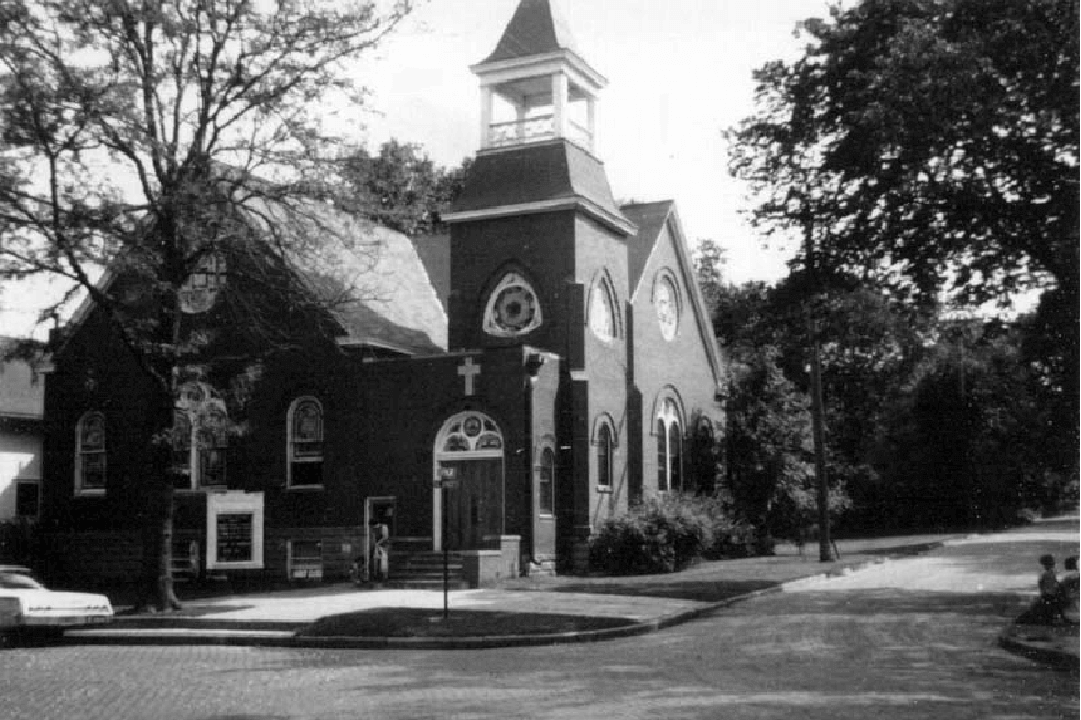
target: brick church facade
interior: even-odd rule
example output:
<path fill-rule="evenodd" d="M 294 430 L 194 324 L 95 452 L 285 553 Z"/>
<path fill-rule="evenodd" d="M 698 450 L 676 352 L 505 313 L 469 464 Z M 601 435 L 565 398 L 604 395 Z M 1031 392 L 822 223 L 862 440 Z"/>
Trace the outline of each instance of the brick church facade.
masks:
<path fill-rule="evenodd" d="M 245 412 L 246 433 L 217 440 L 198 437 L 189 450 L 191 465 L 175 497 L 175 562 L 195 573 L 246 573 L 281 580 L 345 577 L 354 559 L 368 554 L 367 522 L 378 518 L 390 528 L 392 576 L 415 556 L 449 547 L 473 586 L 527 571 L 583 572 L 587 567 L 589 538 L 601 522 L 641 499 L 696 486 L 691 448 L 710 445 L 722 426 L 722 364 L 673 202 L 618 206 L 593 146 L 593 108 L 605 80 L 581 55 L 547 0 L 522 0 L 494 52 L 473 68 L 481 83 L 483 141 L 465 188 L 445 220 L 450 236 L 409 239 L 381 227 L 369 231 L 382 249 L 377 270 L 387 283 L 382 301 L 342 322 L 337 352 L 294 352 L 264 365 Z M 146 471 L 151 388 L 99 312 L 89 305 L 74 319 L 46 380 L 44 466 L 41 508 L 45 573 L 56 578 L 123 578 L 138 575 L 141 559 L 140 512 L 130 489 Z M 191 389 L 191 403 L 215 390 L 200 385 Z"/>

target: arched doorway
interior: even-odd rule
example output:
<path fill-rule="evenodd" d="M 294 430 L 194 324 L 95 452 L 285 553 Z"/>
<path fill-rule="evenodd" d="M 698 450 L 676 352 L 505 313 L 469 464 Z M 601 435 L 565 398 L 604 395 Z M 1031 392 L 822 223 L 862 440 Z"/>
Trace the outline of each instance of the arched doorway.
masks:
<path fill-rule="evenodd" d="M 433 544 L 435 549 L 442 549 L 443 529 L 449 550 L 478 549 L 484 547 L 484 536 L 502 536 L 504 529 L 504 439 L 496 423 L 482 412 L 466 411 L 455 415 L 446 421 L 437 436 L 434 451 L 434 477 L 444 477 L 448 470 L 455 480 L 453 489 L 434 489 L 433 494 Z"/>

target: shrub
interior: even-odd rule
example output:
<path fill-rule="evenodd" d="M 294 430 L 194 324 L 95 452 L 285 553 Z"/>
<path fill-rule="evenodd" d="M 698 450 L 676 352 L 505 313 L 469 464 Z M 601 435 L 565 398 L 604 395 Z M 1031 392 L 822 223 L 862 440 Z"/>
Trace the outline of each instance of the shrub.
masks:
<path fill-rule="evenodd" d="M 590 553 L 590 565 L 592 570 L 610 574 L 632 574 L 674 572 L 714 548 L 718 529 L 727 530 L 732 524 L 720 501 L 710 497 L 673 494 L 660 498 L 652 498 L 630 510 L 627 514 L 606 520 L 591 540 Z"/>

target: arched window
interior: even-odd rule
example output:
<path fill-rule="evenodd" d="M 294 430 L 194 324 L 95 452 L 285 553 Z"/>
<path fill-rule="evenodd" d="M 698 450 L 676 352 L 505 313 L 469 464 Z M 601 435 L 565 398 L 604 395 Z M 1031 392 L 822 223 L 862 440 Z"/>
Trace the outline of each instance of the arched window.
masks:
<path fill-rule="evenodd" d="M 591 330 L 596 337 L 604 342 L 608 342 L 619 336 L 618 317 L 613 293 L 608 282 L 603 278 L 593 286 L 589 303 L 589 310 L 588 323 Z"/>
<path fill-rule="evenodd" d="M 607 423 L 602 423 L 598 429 L 597 434 L 597 476 L 598 488 L 611 489 L 613 482 L 613 450 L 614 444 L 611 429 Z"/>
<path fill-rule="evenodd" d="M 191 490 L 226 487 L 226 477 L 229 418 L 225 404 L 215 389 L 203 382 L 193 381 L 184 384 L 179 388 L 172 431 L 172 466 L 178 490 Z"/>
<path fill-rule="evenodd" d="M 471 457 L 503 457 L 503 441 L 501 433 L 495 422 L 487 416 L 477 412 L 466 412 L 456 415 L 446 422 L 437 439 L 436 454 L 450 461 L 467 454 Z"/>
<path fill-rule="evenodd" d="M 105 435 L 105 418 L 101 412 L 88 412 L 82 416 L 77 424 L 77 435 L 75 465 L 75 483 L 77 493 L 100 494 L 105 492 L 107 457 Z"/>
<path fill-rule="evenodd" d="M 678 408 L 674 400 L 668 399 L 661 405 L 656 422 L 658 485 L 658 491 L 678 490 L 682 489 L 682 430 Z"/>
<path fill-rule="evenodd" d="M 545 515 L 554 515 L 554 509 L 555 453 L 547 446 L 541 453 L 538 469 L 538 513 Z"/>
<path fill-rule="evenodd" d="M 193 436 L 191 420 L 186 412 L 175 408 L 174 414 L 171 441 L 172 451 L 172 472 L 178 483 L 178 489 L 191 489 L 191 479 Z"/>
<path fill-rule="evenodd" d="M 223 407 L 208 405 L 198 418 L 195 436 L 197 441 L 198 463 L 197 486 L 203 488 L 226 486 L 226 479 L 228 435 L 227 433 L 228 419 Z"/>
<path fill-rule="evenodd" d="M 314 397 L 302 397 L 295 400 L 291 405 L 288 416 L 288 471 L 287 483 L 289 487 L 317 487 L 323 485 L 323 452 L 324 432 L 322 404 Z"/>

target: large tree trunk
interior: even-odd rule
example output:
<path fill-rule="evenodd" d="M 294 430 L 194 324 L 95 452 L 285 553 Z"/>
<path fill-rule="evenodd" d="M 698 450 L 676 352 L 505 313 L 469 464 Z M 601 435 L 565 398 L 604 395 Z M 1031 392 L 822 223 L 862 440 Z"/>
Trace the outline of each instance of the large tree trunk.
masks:
<path fill-rule="evenodd" d="M 174 510 L 174 480 L 171 470 L 172 455 L 170 446 L 160 432 L 149 447 L 151 459 L 149 473 L 151 480 L 144 496 L 143 560 L 142 587 L 139 600 L 136 606 L 137 610 L 146 611 L 154 609 L 161 612 L 181 609 L 181 604 L 175 594 L 172 573 L 173 528 Z M 167 399 L 158 410 L 162 420 L 155 424 L 160 428 L 171 427 L 173 410 L 172 399 Z M 169 424 L 164 424 L 166 410 Z"/>

